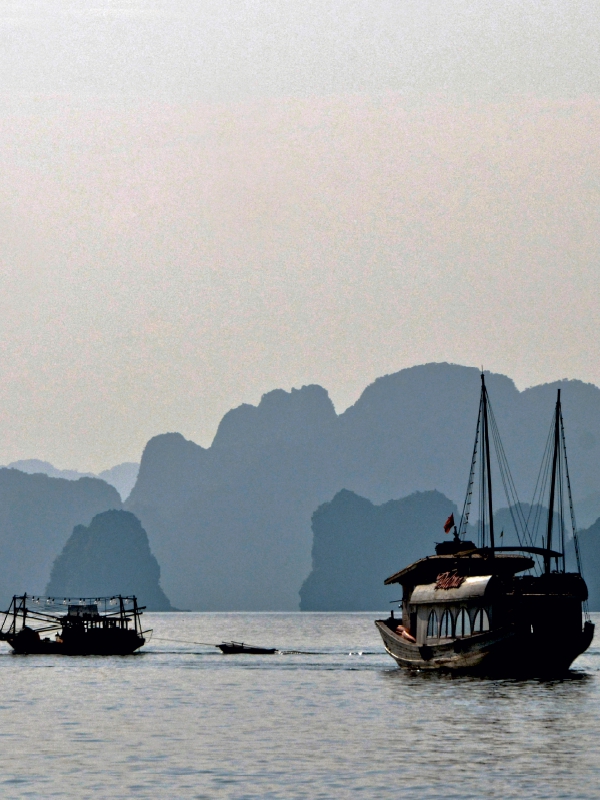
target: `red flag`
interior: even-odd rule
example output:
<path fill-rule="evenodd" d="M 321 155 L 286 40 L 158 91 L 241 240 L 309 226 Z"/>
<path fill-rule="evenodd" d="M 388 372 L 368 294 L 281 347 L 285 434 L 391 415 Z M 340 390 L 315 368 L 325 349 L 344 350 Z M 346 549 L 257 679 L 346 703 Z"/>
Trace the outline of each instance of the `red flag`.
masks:
<path fill-rule="evenodd" d="M 448 518 L 444 524 L 444 529 L 445 533 L 449 533 L 450 531 L 454 526 L 455 525 L 453 513 Z"/>

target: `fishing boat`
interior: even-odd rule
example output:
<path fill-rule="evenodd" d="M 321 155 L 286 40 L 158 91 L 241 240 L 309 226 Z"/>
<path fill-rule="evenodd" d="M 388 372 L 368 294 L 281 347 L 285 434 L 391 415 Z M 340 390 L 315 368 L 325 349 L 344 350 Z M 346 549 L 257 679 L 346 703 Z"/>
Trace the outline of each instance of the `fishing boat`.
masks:
<path fill-rule="evenodd" d="M 222 642 L 221 644 L 215 645 L 225 654 L 249 654 L 262 655 L 260 654 L 271 655 L 279 651 L 275 648 L 268 648 L 247 644 L 240 642 L 230 641 L 232 642 Z"/>
<path fill-rule="evenodd" d="M 102 598 L 84 598 L 74 601 L 70 598 L 44 598 L 25 594 L 20 596 L 15 595 L 0 627 L 0 640 L 6 641 L 16 653 L 25 654 L 112 655 L 127 655 L 133 653 L 145 644 L 152 631 L 142 631 L 141 618 L 143 607 L 138 606 L 136 596 L 118 596 Z"/>
<path fill-rule="evenodd" d="M 443 527 L 447 534 L 453 530 L 453 540 L 437 544 L 435 555 L 420 559 L 384 580 L 385 585 L 400 584 L 403 590 L 400 620 L 392 612 L 388 619 L 375 621 L 387 652 L 401 667 L 420 670 L 443 670 L 536 677 L 565 675 L 575 659 L 589 647 L 595 630 L 587 608 L 587 587 L 582 575 L 567 456 L 560 390 L 534 496 L 528 515 L 519 500 L 503 448 L 482 373 L 479 412 L 466 496 L 458 527 L 452 514 Z M 517 547 L 498 545 L 494 528 L 490 439 L 493 443 L 518 543 Z M 477 470 L 479 479 L 478 544 L 466 538 Z M 575 571 L 566 571 L 565 547 L 568 539 L 567 518 L 572 536 L 576 563 Z"/>

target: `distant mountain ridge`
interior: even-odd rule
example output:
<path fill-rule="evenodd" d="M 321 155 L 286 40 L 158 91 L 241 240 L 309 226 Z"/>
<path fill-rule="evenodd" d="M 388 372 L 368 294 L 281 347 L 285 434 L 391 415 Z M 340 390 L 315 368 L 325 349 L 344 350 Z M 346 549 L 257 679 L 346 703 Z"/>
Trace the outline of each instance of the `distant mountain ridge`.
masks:
<path fill-rule="evenodd" d="M 338 416 L 325 389 L 315 385 L 266 393 L 257 406 L 245 404 L 225 414 L 211 446 L 206 449 L 173 432 L 152 438 L 145 447 L 136 484 L 125 505 L 141 519 L 162 569 L 162 586 L 175 605 L 194 609 L 286 610 L 298 608 L 298 591 L 311 570 L 311 514 L 343 488 L 379 504 L 420 491 L 436 490 L 461 507 L 466 488 L 479 400 L 480 375 L 478 369 L 445 363 L 420 365 L 378 379 L 367 387 L 355 404 Z M 521 500 L 530 501 L 551 421 L 557 388 L 562 387 L 572 483 L 577 498 L 593 497 L 600 487 L 600 388 L 578 381 L 563 381 L 519 391 L 506 375 L 486 374 L 486 383 Z M 500 482 L 496 480 L 496 504 L 505 505 Z"/>
<path fill-rule="evenodd" d="M 37 459 L 25 459 L 9 463 L 6 468 L 16 469 L 27 474 L 44 474 L 54 478 L 62 478 L 68 480 L 78 480 L 83 477 L 92 478 L 100 478 L 116 488 L 123 501 L 127 498 L 135 484 L 139 468 L 139 464 L 131 462 L 125 462 L 103 471 L 99 474 L 89 473 L 84 473 L 74 470 L 65 470 L 54 467 L 51 463 Z"/>
<path fill-rule="evenodd" d="M 61 478 L 67 480 L 77 480 L 83 477 L 93 478 L 98 476 L 92 473 L 83 473 L 76 470 L 60 469 L 55 467 L 49 462 L 38 459 L 24 459 L 9 463 L 6 467 L 10 469 L 16 469 L 27 474 L 45 474 L 49 477 L 56 478 Z"/>

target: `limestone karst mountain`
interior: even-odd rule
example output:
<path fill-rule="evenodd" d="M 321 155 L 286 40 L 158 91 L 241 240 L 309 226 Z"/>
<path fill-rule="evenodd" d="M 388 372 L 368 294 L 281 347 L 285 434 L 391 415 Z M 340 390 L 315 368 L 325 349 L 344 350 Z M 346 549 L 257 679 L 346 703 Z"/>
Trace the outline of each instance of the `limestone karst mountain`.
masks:
<path fill-rule="evenodd" d="M 587 584 L 589 596 L 588 603 L 591 611 L 600 611 L 600 517 L 592 525 L 579 531 L 578 535 L 580 558 L 583 576 Z M 576 571 L 576 556 L 573 541 L 569 540 L 566 546 L 566 567 L 568 571 Z"/>
<path fill-rule="evenodd" d="M 48 580 L 53 561 L 64 545 L 76 523 L 88 524 L 93 517 L 101 511 L 121 508 L 121 500 L 115 488 L 98 479 L 84 478 L 75 481 L 49 477 L 44 474 L 27 474 L 18 470 L 2 468 L 0 472 L 0 604 L 5 609 L 12 594 L 27 592 L 42 594 Z"/>
<path fill-rule="evenodd" d="M 82 597 L 107 596 L 117 594 L 136 595 L 139 603 L 151 611 L 168 611 L 173 610 L 160 585 L 160 568 L 149 547 L 147 535 L 138 519 L 132 513 L 120 510 L 111 510 L 96 515 L 88 526 L 82 525 L 75 526 L 71 535 L 54 562 L 46 591 L 47 596 Z"/>
<path fill-rule="evenodd" d="M 582 529 L 591 527 L 600 516 L 600 491 L 591 493 L 577 502 L 577 523 Z"/>
<path fill-rule="evenodd" d="M 388 609 L 392 600 L 398 598 L 399 586 L 383 586 L 384 579 L 399 569 L 434 552 L 435 543 L 446 538 L 442 526 L 450 514 L 457 513 L 456 505 L 438 491 L 418 492 L 399 500 L 392 500 L 378 506 L 350 491 L 341 490 L 331 501 L 320 506 L 312 516 L 313 543 L 312 552 L 312 570 L 300 589 L 300 609 L 308 611 L 355 611 Z"/>
<path fill-rule="evenodd" d="M 588 587 L 589 595 L 589 608 L 593 611 L 600 611 L 600 517 L 590 527 L 579 534 L 580 551 L 583 573 L 585 579 Z"/>
<path fill-rule="evenodd" d="M 418 492 L 399 500 L 392 500 L 378 506 L 352 492 L 343 490 L 316 510 L 312 519 L 313 540 L 311 572 L 300 589 L 301 609 L 311 611 L 345 611 L 380 610 L 388 608 L 390 600 L 398 597 L 398 586 L 387 587 L 383 585 L 384 578 L 418 559 L 433 554 L 435 543 L 449 538 L 443 532 L 441 523 L 452 513 L 457 514 L 457 508 L 439 492 Z M 600 519 L 589 529 L 579 533 L 583 569 L 590 593 L 590 609 L 600 611 Z M 518 545 L 518 540 L 509 508 L 501 508 L 493 515 L 497 541 L 504 545 Z M 530 521 L 539 517 L 538 545 L 547 521 L 547 508 L 523 505 L 524 516 Z M 570 541 L 567 545 L 567 570 L 574 570 L 576 565 L 573 545 Z M 468 528 L 467 538 L 478 542 L 477 521 Z M 559 517 L 555 514 L 554 531 L 559 529 Z"/>
<path fill-rule="evenodd" d="M 176 434 L 166 434 L 150 440 L 143 454 L 139 478 L 126 505 L 142 520 L 162 569 L 164 589 L 177 607 L 208 609 L 286 609 L 298 607 L 298 589 L 310 566 L 310 543 L 304 527 L 314 508 L 329 497 L 334 477 L 327 477 L 335 444 L 332 438 L 337 418 L 326 392 L 319 387 L 305 387 L 301 390 L 269 393 L 257 408 L 245 405 L 225 415 L 211 448 L 204 449 Z"/>
<path fill-rule="evenodd" d="M 264 395 L 258 406 L 243 405 L 225 414 L 211 447 L 203 448 L 175 433 L 159 435 L 146 444 L 136 484 L 125 506 L 141 519 L 161 567 L 165 591 L 178 607 L 209 610 L 246 609 L 282 610 L 298 608 L 298 591 L 311 570 L 311 514 L 344 487 L 378 504 L 419 491 L 436 489 L 460 507 L 466 490 L 479 397 L 479 370 L 451 364 L 427 364 L 380 378 L 367 387 L 355 404 L 338 416 L 324 388 L 309 385 L 290 392 L 279 390 Z M 576 497 L 586 497 L 600 488 L 600 389 L 590 384 L 570 380 L 519 391 L 507 376 L 492 374 L 485 379 L 521 500 L 531 499 L 554 408 L 557 387 L 561 386 L 573 487 Z M 507 505 L 497 480 L 496 506 Z"/>

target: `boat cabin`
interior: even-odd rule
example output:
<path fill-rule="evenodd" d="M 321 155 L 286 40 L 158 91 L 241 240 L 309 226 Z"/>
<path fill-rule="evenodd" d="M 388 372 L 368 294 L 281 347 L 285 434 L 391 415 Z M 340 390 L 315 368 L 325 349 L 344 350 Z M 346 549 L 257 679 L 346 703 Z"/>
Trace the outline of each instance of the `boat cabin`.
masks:
<path fill-rule="evenodd" d="M 444 578 L 454 581 L 457 585 L 446 589 L 440 587 L 439 582 L 416 586 L 413 591 L 408 604 L 410 628 L 418 644 L 432 644 L 444 639 L 460 638 L 488 631 L 492 612 L 492 592 L 487 590 L 493 579 L 491 575 L 462 578 L 450 575 Z"/>
<path fill-rule="evenodd" d="M 385 580 L 386 585 L 397 583 L 403 586 L 402 615 L 401 625 L 416 639 L 418 644 L 428 644 L 442 640 L 466 637 L 490 630 L 494 613 L 494 600 L 512 589 L 515 573 L 528 569 L 535 563 L 527 555 L 492 554 L 486 549 L 478 549 L 473 545 L 467 549 L 452 553 L 445 548 L 443 554 L 437 554 L 420 560 Z M 395 627 L 394 621 L 390 618 L 390 627 Z"/>
<path fill-rule="evenodd" d="M 581 616 L 581 605 L 587 598 L 587 588 L 579 573 L 551 573 L 540 576 L 516 574 L 532 568 L 534 561 L 526 554 L 493 553 L 486 548 L 461 553 L 431 556 L 416 562 L 387 579 L 386 584 L 400 583 L 403 587 L 402 618 L 400 622 L 392 616 L 385 623 L 391 631 L 407 634 L 420 646 L 434 646 L 451 640 L 466 639 L 512 624 L 536 634 L 547 635 L 554 629 L 578 631 L 574 624 Z"/>

